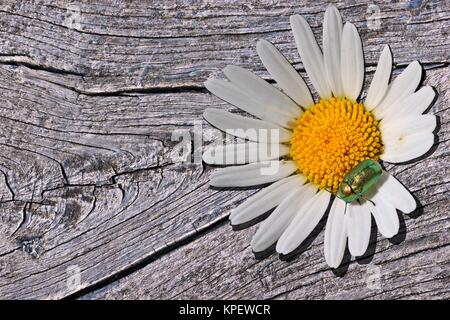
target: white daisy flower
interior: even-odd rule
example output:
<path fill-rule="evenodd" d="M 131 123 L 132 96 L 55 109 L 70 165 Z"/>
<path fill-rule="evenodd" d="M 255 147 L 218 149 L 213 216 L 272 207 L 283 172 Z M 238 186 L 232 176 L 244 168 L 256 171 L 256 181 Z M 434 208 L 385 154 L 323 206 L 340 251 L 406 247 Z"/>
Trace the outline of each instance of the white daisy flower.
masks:
<path fill-rule="evenodd" d="M 394 163 L 409 161 L 426 153 L 434 144 L 435 115 L 422 115 L 435 98 L 435 92 L 429 85 L 417 91 L 422 75 L 422 68 L 416 60 L 389 84 L 392 65 L 392 57 L 389 47 L 385 46 L 380 56 L 376 71 L 364 101 L 358 100 L 364 81 L 364 59 L 360 37 L 354 25 L 348 22 L 343 25 L 340 14 L 334 6 L 329 6 L 325 13 L 323 28 L 323 54 L 307 22 L 301 15 L 293 15 L 290 20 L 297 48 L 308 76 L 320 99 L 316 103 L 303 79 L 277 49 L 269 42 L 261 39 L 257 44 L 257 51 L 263 63 L 282 91 L 250 72 L 237 66 L 227 66 L 224 72 L 229 81 L 215 79 L 205 82 L 206 88 L 215 95 L 259 119 L 245 117 L 217 109 L 207 109 L 203 116 L 210 124 L 226 132 L 253 142 L 211 148 L 204 153 L 203 159 L 207 164 L 234 165 L 217 171 L 211 176 L 210 185 L 218 187 L 245 187 L 275 182 L 239 205 L 230 215 L 231 224 L 238 225 L 246 223 L 275 208 L 268 218 L 262 222 L 251 243 L 254 252 L 264 251 L 276 243 L 276 251 L 284 255 L 293 251 L 306 239 L 322 218 L 333 199 L 326 225 L 324 245 L 325 259 L 330 267 L 337 268 L 341 263 L 347 243 L 352 257 L 364 255 L 369 243 L 372 214 L 382 236 L 389 238 L 397 234 L 399 229 L 397 210 L 410 214 L 416 207 L 416 201 L 399 181 L 379 166 L 378 160 Z M 277 131 L 279 144 L 275 145 L 268 135 L 247 136 L 248 129 Z M 269 174 L 263 171 L 273 164 L 278 169 Z M 271 152 L 259 152 L 263 149 Z"/>

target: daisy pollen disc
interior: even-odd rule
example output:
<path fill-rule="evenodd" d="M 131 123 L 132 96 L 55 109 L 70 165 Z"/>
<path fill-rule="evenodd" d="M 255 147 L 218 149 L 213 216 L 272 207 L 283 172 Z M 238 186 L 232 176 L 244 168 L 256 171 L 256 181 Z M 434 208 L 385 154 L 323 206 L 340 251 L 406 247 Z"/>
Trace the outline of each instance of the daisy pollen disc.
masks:
<path fill-rule="evenodd" d="M 379 123 L 370 112 L 365 109 L 363 104 L 346 98 L 323 99 L 318 103 L 307 109 L 296 121 L 291 139 L 291 158 L 296 162 L 300 172 L 320 188 L 336 193 L 341 182 L 346 174 L 361 161 L 369 159 L 378 161 L 382 150 L 382 144 Z"/>

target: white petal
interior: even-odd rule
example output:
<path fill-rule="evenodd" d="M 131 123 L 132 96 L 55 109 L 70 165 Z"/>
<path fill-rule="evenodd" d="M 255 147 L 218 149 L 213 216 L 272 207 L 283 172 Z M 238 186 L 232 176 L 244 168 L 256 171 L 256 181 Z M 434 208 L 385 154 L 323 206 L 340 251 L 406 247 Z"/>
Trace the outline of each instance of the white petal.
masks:
<path fill-rule="evenodd" d="M 277 181 L 292 174 L 297 170 L 297 166 L 294 161 L 266 161 L 262 162 L 254 163 L 248 165 L 227 167 L 214 172 L 211 176 L 210 181 L 210 186 L 223 187 L 243 187 L 259 185 Z"/>
<path fill-rule="evenodd" d="M 411 94 L 414 93 L 420 82 L 422 74 L 422 67 L 417 61 L 413 61 L 415 62 L 410 63 L 406 69 L 389 85 L 388 91 L 382 101 L 373 111 L 375 115 L 378 119 L 382 119 L 389 108 L 391 108 L 395 106 L 397 102 Z"/>
<path fill-rule="evenodd" d="M 295 249 L 304 241 L 317 225 L 325 212 L 329 203 L 331 194 L 325 190 L 321 190 L 309 201 L 301 211 L 297 213 L 297 214 L 281 236 L 276 246 L 276 251 L 282 254 L 287 254 Z"/>
<path fill-rule="evenodd" d="M 361 40 L 356 27 L 348 22 L 344 25 L 341 46 L 341 74 L 344 93 L 347 97 L 353 100 L 357 99 L 361 91 L 364 77 L 364 61 Z"/>
<path fill-rule="evenodd" d="M 248 139 L 252 141 L 267 142 L 277 143 L 276 139 L 278 135 L 279 142 L 289 142 L 292 134 L 290 131 L 283 128 L 272 123 L 257 119 L 248 118 L 222 110 L 216 109 L 206 109 L 203 115 L 206 120 L 212 125 L 225 132 L 244 139 Z"/>
<path fill-rule="evenodd" d="M 387 109 L 383 116 L 383 123 L 394 121 L 399 118 L 408 116 L 413 115 L 419 115 L 423 113 L 430 105 L 436 96 L 436 93 L 431 86 L 425 86 L 416 92 L 410 95 L 405 98 L 401 99 L 391 108 Z"/>
<path fill-rule="evenodd" d="M 241 67 L 229 65 L 224 69 L 224 73 L 229 80 L 247 94 L 263 105 L 272 110 L 286 114 L 296 118 L 302 114 L 302 110 L 290 98 L 263 79 L 257 76 L 253 73 Z"/>
<path fill-rule="evenodd" d="M 365 107 L 370 111 L 374 109 L 382 100 L 386 94 L 388 87 L 390 77 L 392 70 L 392 55 L 389 46 L 386 44 L 380 56 L 375 73 L 368 91 L 367 96 L 365 100 Z"/>
<path fill-rule="evenodd" d="M 236 144 L 222 145 L 208 148 L 203 155 L 203 161 L 209 164 L 218 165 L 244 164 L 248 163 L 278 159 L 283 156 L 289 154 L 290 150 L 289 146 L 278 144 L 261 144 L 252 142 L 250 143 Z"/>
<path fill-rule="evenodd" d="M 335 97 L 343 97 L 343 91 L 341 75 L 341 42 L 343 26 L 341 16 L 339 12 L 335 6 L 329 5 L 325 13 L 323 28 L 323 53 L 325 70 L 329 85 Z"/>
<path fill-rule="evenodd" d="M 316 41 L 313 33 L 310 27 L 304 18 L 298 15 L 294 15 L 290 17 L 290 21 L 297 48 L 301 57 L 303 65 L 314 87 L 322 99 L 327 99 L 331 98 L 331 91 L 326 77 L 323 56 L 321 51 Z"/>
<path fill-rule="evenodd" d="M 390 122 L 381 121 L 380 128 L 384 144 L 389 148 L 391 144 L 396 144 L 400 140 L 401 140 L 410 135 L 422 133 L 429 133 L 433 132 L 437 125 L 436 116 L 429 114 L 424 115 L 413 115 L 399 118 L 399 119 L 390 121 Z"/>
<path fill-rule="evenodd" d="M 252 220 L 264 213 L 277 206 L 286 198 L 287 194 L 293 190 L 299 190 L 306 180 L 305 176 L 299 175 L 295 175 L 290 177 L 282 179 L 263 189 L 242 203 L 234 209 L 229 218 L 234 226 L 235 225 L 242 224 Z"/>
<path fill-rule="evenodd" d="M 305 186 L 296 190 L 289 194 L 267 219 L 263 222 L 254 236 L 251 243 L 254 252 L 258 252 L 266 249 L 276 242 L 288 226 L 294 217 L 314 195 L 318 188 L 311 184 Z"/>
<path fill-rule="evenodd" d="M 410 213 L 416 209 L 416 201 L 410 193 L 396 178 L 384 170 L 379 182 L 376 186 L 377 190 L 377 196 L 381 198 L 386 202 L 405 213 Z"/>
<path fill-rule="evenodd" d="M 350 253 L 354 256 L 362 256 L 367 249 L 369 243 L 371 231 L 371 218 L 370 207 L 369 202 L 366 201 L 361 204 L 356 203 L 348 205 L 346 217 L 346 227 L 348 238 L 348 244 Z"/>
<path fill-rule="evenodd" d="M 205 82 L 205 87 L 212 93 L 218 97 L 231 104 L 261 119 L 278 124 L 284 127 L 290 127 L 295 119 L 293 116 L 281 112 L 276 106 L 269 104 L 262 104 L 257 100 L 249 95 L 236 85 L 231 82 L 217 79 L 210 79 Z"/>
<path fill-rule="evenodd" d="M 374 197 L 370 198 L 375 202 L 376 205 L 372 207 L 371 211 L 375 219 L 378 228 L 381 234 L 386 238 L 390 238 L 397 234 L 399 229 L 399 221 L 398 217 L 397 212 L 394 206 L 390 203 L 378 193 Z"/>
<path fill-rule="evenodd" d="M 324 240 L 324 247 L 325 259 L 328 265 L 333 268 L 337 268 L 340 264 L 344 255 L 346 244 L 347 235 L 346 231 L 345 218 L 345 211 L 346 203 L 342 200 L 336 197 L 331 207 L 326 226 Z"/>
<path fill-rule="evenodd" d="M 278 50 L 276 47 L 266 40 L 259 40 L 257 44 L 257 51 L 261 60 L 269 72 L 284 92 L 298 104 L 306 109 L 314 103 L 311 94 L 305 82 L 299 74 L 282 54 Z"/>
<path fill-rule="evenodd" d="M 419 133 L 406 136 L 398 136 L 397 140 L 389 139 L 388 141 L 384 141 L 385 145 L 384 151 L 380 158 L 384 161 L 394 163 L 399 163 L 408 161 L 414 159 L 423 155 L 433 146 L 434 142 L 434 137 L 433 133 L 427 132 L 429 133 Z"/>

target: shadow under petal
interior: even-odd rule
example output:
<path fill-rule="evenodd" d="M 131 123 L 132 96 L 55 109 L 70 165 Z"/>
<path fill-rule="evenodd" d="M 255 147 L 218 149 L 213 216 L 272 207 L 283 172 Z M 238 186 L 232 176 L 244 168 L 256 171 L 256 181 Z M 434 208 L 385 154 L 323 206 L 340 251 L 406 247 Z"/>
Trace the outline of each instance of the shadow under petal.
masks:
<path fill-rule="evenodd" d="M 424 110 L 423 114 L 425 114 L 429 112 L 431 108 L 436 102 L 439 96 L 439 94 L 435 87 L 431 86 L 430 86 L 435 93 L 435 97 L 434 98 L 428 107 Z"/>
<path fill-rule="evenodd" d="M 341 277 L 345 276 L 348 271 L 349 267 L 351 263 L 351 255 L 349 251 L 347 245 L 346 247 L 342 261 L 339 267 L 335 269 L 331 269 L 335 276 L 340 277 Z"/>
<path fill-rule="evenodd" d="M 404 217 L 402 213 L 397 210 L 397 212 L 399 220 L 399 229 L 398 233 L 394 236 L 388 239 L 390 243 L 397 245 L 401 243 L 406 239 L 406 235 L 407 231 Z"/>
<path fill-rule="evenodd" d="M 233 232 L 234 231 L 239 231 L 250 227 L 261 222 L 267 218 L 275 209 L 276 207 L 262 214 L 247 222 L 240 224 L 231 224 Z"/>
<path fill-rule="evenodd" d="M 420 201 L 417 197 L 417 196 L 412 193 L 411 194 L 416 202 L 416 209 L 412 212 L 411 213 L 407 214 L 410 218 L 415 219 L 422 215 L 424 212 L 424 207 Z"/>
<path fill-rule="evenodd" d="M 257 190 L 262 189 L 277 181 L 274 181 L 274 182 L 263 184 L 249 186 L 237 187 L 223 187 L 211 186 L 210 184 L 210 189 L 218 191 L 242 191 Z"/>
<path fill-rule="evenodd" d="M 257 252 L 253 251 L 254 255 L 255 255 L 255 259 L 260 260 L 262 260 L 268 257 L 274 253 L 276 252 L 276 243 L 274 243 L 268 248 L 262 251 Z"/>

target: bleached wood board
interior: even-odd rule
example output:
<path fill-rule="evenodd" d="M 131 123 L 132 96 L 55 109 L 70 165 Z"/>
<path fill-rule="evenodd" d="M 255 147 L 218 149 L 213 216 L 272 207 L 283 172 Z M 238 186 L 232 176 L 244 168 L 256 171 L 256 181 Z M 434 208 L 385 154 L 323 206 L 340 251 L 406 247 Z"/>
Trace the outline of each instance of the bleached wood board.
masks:
<path fill-rule="evenodd" d="M 257 263 L 248 246 L 253 229 L 233 233 L 225 220 L 230 210 L 256 190 L 212 190 L 207 183 L 212 168 L 198 163 L 180 163 L 172 134 L 191 131 L 206 107 L 234 109 L 206 92 L 202 83 L 210 76 L 220 76 L 220 69 L 231 63 L 247 67 L 268 78 L 256 56 L 255 43 L 261 37 L 273 41 L 303 74 L 303 68 L 296 52 L 289 26 L 289 14 L 303 13 L 320 39 L 324 2 L 223 2 L 152 2 L 148 8 L 145 2 L 73 4 L 62 1 L 51 2 L 5 1 L 0 4 L 0 124 L 0 298 L 59 298 L 86 294 L 85 298 L 149 298 L 290 297 L 448 297 L 448 150 L 448 24 L 449 8 L 446 2 L 419 3 L 415 1 L 379 4 L 382 25 L 379 30 L 367 29 L 367 4 L 337 3 L 345 20 L 354 22 L 360 31 L 364 46 L 369 82 L 382 45 L 391 44 L 398 73 L 413 59 L 420 60 L 427 70 L 425 82 L 436 87 L 439 97 L 432 109 L 440 118 L 439 142 L 429 156 L 413 163 L 389 168 L 412 191 L 424 208 L 417 219 L 406 219 L 406 239 L 397 246 L 380 239 L 373 261 L 367 267 L 352 263 L 345 277 L 336 277 L 325 267 L 320 234 L 309 249 L 291 263 L 280 261 L 274 255 Z M 362 284 L 371 265 L 379 265 L 383 275 L 382 290 L 369 292 Z M 203 122 L 205 146 L 221 135 Z M 81 271 L 81 286 L 67 286 L 74 266 Z"/>

